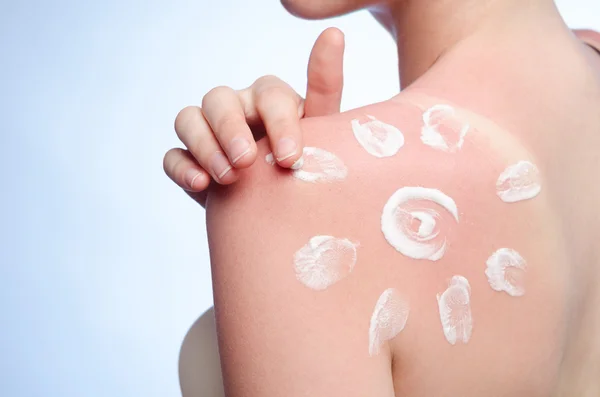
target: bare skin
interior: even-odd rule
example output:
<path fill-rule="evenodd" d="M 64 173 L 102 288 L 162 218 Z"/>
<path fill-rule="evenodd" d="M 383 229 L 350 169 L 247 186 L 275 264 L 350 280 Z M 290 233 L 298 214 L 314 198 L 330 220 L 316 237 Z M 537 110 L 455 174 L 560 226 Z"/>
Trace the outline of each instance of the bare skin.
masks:
<path fill-rule="evenodd" d="M 575 40 L 548 2 L 532 2 L 526 7 L 491 1 L 488 8 L 470 7 L 466 22 L 490 18 L 456 34 L 434 35 L 432 42 L 440 47 L 413 52 L 415 62 L 400 69 L 406 89 L 392 100 L 337 115 L 300 121 L 306 145 L 326 148 L 341 157 L 349 168 L 349 178 L 341 184 L 311 185 L 294 180 L 288 172 L 259 161 L 270 149 L 264 140 L 257 144 L 258 162 L 231 187 L 210 192 L 207 210 L 217 321 L 227 396 L 314 395 L 482 395 L 497 396 L 598 395 L 600 313 L 598 309 L 598 255 L 595 240 L 599 220 L 594 209 L 600 194 L 596 185 L 600 95 L 600 70 L 591 50 Z M 400 186 L 435 186 L 453 197 L 461 210 L 461 223 L 447 229 L 451 248 L 440 264 L 422 263 L 399 255 L 384 240 L 379 229 L 379 218 L 384 201 Z M 290 256 L 316 233 L 346 236 L 361 242 L 358 265 L 350 277 L 322 293 L 309 290 L 295 279 Z M 451 346 L 443 339 L 435 298 L 455 273 L 471 279 L 475 328 L 472 340 L 465 346 Z M 421 109 L 442 101 L 461 109 L 475 130 L 459 154 L 450 155 L 437 152 L 419 143 Z M 368 321 L 379 293 L 390 286 L 410 297 L 412 312 L 407 328 L 377 357 L 367 356 Z M 498 245 L 517 248 L 529 260 L 527 295 L 514 299 L 489 289 L 481 264 Z M 535 160 L 544 178 L 544 191 L 534 200 L 512 205 L 500 202 L 492 190 L 497 176 L 507 164 L 524 157 Z M 351 135 L 350 119 L 363 119 L 367 113 L 399 127 L 406 135 L 406 147 L 396 156 L 383 160 L 368 156 Z M 439 18 L 445 8 L 430 7 L 426 10 L 411 2 L 377 9 L 378 18 L 401 38 L 405 15 L 421 15 L 420 24 L 427 25 L 427 11 Z M 398 53 L 415 46 L 403 41 Z M 446 33 L 454 31 L 442 23 L 437 28 Z M 312 5 L 307 0 L 302 13 Z"/>
<path fill-rule="evenodd" d="M 308 63 L 306 100 L 302 98 L 286 83 L 274 76 L 264 76 L 258 79 L 248 88 L 239 90 L 224 86 L 216 87 L 204 96 L 201 107 L 189 106 L 181 110 L 175 119 L 175 129 L 178 136 L 187 149 L 175 148 L 168 151 L 164 157 L 163 164 L 166 174 L 189 195 L 201 205 L 205 205 L 206 195 L 211 179 L 215 184 L 227 185 L 235 182 L 239 177 L 238 171 L 250 167 L 256 160 L 256 140 L 267 135 L 276 155 L 276 160 L 281 167 L 290 168 L 301 156 L 303 145 L 299 120 L 303 117 L 322 116 L 339 112 L 343 85 L 342 65 L 344 46 L 344 36 L 337 28 L 325 29 L 316 41 Z"/>

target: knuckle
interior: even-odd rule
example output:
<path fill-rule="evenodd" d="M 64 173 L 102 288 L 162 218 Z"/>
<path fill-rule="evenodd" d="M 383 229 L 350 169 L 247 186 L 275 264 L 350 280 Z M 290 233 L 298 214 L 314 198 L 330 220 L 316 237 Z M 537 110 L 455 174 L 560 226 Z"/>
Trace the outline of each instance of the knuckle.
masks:
<path fill-rule="evenodd" d="M 294 107 L 300 104 L 302 97 L 297 93 L 288 85 L 282 82 L 279 84 L 273 84 L 265 85 L 256 89 L 254 95 L 257 108 L 271 107 L 279 104 L 280 103 L 286 107 L 293 105 Z"/>
<path fill-rule="evenodd" d="M 265 85 L 269 85 L 279 81 L 281 80 L 277 77 L 273 75 L 265 75 L 258 78 L 253 85 L 256 88 Z"/>
<path fill-rule="evenodd" d="M 289 134 L 294 130 L 293 126 L 295 126 L 295 122 L 288 118 L 280 117 L 274 119 L 270 121 L 269 126 L 269 135 Z"/>
<path fill-rule="evenodd" d="M 187 149 L 192 157 L 193 162 L 197 163 L 203 167 L 207 165 L 210 161 L 211 155 L 219 149 L 219 147 L 215 145 L 217 141 L 216 137 L 211 133 L 207 133 L 198 136 L 189 146 Z"/>
<path fill-rule="evenodd" d="M 196 160 L 196 161 L 203 162 L 207 155 L 208 148 L 211 146 L 207 145 L 207 140 L 205 136 L 200 136 L 192 142 L 188 148 L 187 148 L 192 155 Z"/>
<path fill-rule="evenodd" d="M 174 125 L 176 132 L 178 132 L 183 129 L 193 121 L 197 117 L 198 111 L 198 107 L 190 105 L 182 109 L 176 116 Z"/>
<path fill-rule="evenodd" d="M 202 100 L 202 107 L 206 107 L 206 105 L 211 103 L 212 102 L 217 100 L 224 95 L 226 95 L 234 91 L 233 90 L 233 89 L 227 86 L 217 86 L 212 89 L 207 93 L 204 96 Z"/>
<path fill-rule="evenodd" d="M 295 109 L 279 104 L 274 104 L 269 110 L 263 121 L 265 125 L 268 135 L 272 135 L 272 133 L 278 134 L 284 131 L 293 129 L 292 127 L 299 122 L 299 118 Z"/>
<path fill-rule="evenodd" d="M 275 103 L 283 101 L 284 103 L 288 100 L 293 100 L 293 95 L 287 90 L 283 87 L 276 85 L 269 85 L 256 92 L 256 99 L 255 99 L 257 107 L 263 108 L 267 106 L 271 106 Z"/>
<path fill-rule="evenodd" d="M 240 124 L 246 124 L 245 116 L 239 114 L 234 112 L 229 113 L 224 115 L 218 120 L 217 124 L 216 133 L 219 133 L 225 130 L 240 129 Z"/>

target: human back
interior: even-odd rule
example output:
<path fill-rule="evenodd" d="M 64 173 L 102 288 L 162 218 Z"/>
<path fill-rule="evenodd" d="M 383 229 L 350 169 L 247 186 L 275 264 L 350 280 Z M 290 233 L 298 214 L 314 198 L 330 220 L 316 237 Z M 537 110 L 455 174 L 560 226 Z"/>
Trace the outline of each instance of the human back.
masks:
<path fill-rule="evenodd" d="M 386 394 L 393 390 L 399 395 L 549 395 L 576 390 L 590 392 L 593 375 L 576 383 L 568 369 L 577 364 L 581 349 L 573 340 L 591 348 L 587 358 L 594 359 L 594 338 L 582 331 L 580 323 L 597 327 L 596 295 L 590 285 L 597 281 L 597 255 L 593 242 L 598 220 L 589 210 L 599 197 L 593 180 L 598 168 L 594 154 L 597 147 L 599 89 L 595 75 L 574 41 L 554 49 L 567 60 L 548 72 L 533 49 L 521 69 L 512 61 L 495 60 L 480 51 L 481 64 L 469 62 L 473 48 L 465 47 L 392 100 L 333 116 L 302 120 L 305 144 L 334 154 L 346 167 L 344 177 L 315 181 L 294 177 L 293 171 L 280 169 L 264 160 L 269 150 L 265 142 L 259 143 L 258 162 L 234 186 L 212 192 L 206 209 L 213 264 L 217 318 L 221 320 L 221 338 L 232 349 L 245 337 L 260 364 L 233 350 L 221 349 L 221 355 L 233 355 L 237 364 L 244 363 L 245 374 L 238 373 L 230 357 L 224 361 L 225 374 L 252 377 L 269 370 L 273 379 L 284 377 L 292 390 L 297 387 L 316 395 L 331 391 L 333 375 L 346 385 L 345 395 Z M 446 242 L 444 254 L 436 260 L 409 257 L 390 244 L 381 228 L 384 206 L 396 191 L 407 188 L 424 188 L 441 192 L 456 204 L 456 217 L 439 203 L 421 199 L 415 203 L 418 208 L 429 205 L 439 214 L 437 229 Z M 356 261 L 352 269 L 326 288 L 317 290 L 301 281 L 293 258 L 314 236 L 333 236 L 355 243 Z M 443 330 L 439 299 L 457 275 L 468 281 L 472 329 L 466 341 L 450 343 Z M 410 307 L 404 328 L 375 354 L 371 354 L 370 326 L 378 299 L 392 287 Z M 422 141 L 423 114 L 438 104 L 454 108 L 459 125 L 470 125 L 460 149 L 450 152 L 429 146 Z M 522 278 L 524 292 L 518 296 L 492 289 L 486 273 L 488 259 L 501 248 L 513 249 L 527 262 Z M 523 160 L 532 163 L 539 172 L 540 193 L 521 201 L 507 202 L 500 198 L 496 184 L 506 168 Z M 398 129 L 404 137 L 403 145 L 390 157 L 375 157 L 354 137 L 353 124 L 364 125 L 375 119 Z M 507 46 L 517 56 L 527 45 Z M 243 337 L 232 331 L 243 326 Z M 305 159 L 307 170 L 315 166 Z M 269 328 L 269 338 L 260 335 Z"/>

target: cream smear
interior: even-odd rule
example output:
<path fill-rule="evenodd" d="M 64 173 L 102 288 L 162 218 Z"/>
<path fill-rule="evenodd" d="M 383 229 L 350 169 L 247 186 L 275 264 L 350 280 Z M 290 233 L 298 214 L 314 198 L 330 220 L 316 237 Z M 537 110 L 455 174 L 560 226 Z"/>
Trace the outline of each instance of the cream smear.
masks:
<path fill-rule="evenodd" d="M 304 147 L 302 158 L 292 165 L 292 175 L 296 178 L 308 182 L 316 183 L 317 182 L 327 182 L 345 179 L 348 171 L 344 163 L 337 156 L 332 153 L 322 149 L 313 147 Z M 265 156 L 265 161 L 271 165 L 275 165 L 275 160 L 272 152 Z"/>
<path fill-rule="evenodd" d="M 503 291 L 512 296 L 518 297 L 524 295 L 525 291 L 523 279 L 526 268 L 526 263 L 519 253 L 512 249 L 506 248 L 501 248 L 492 254 L 488 259 L 486 263 L 487 267 L 485 273 L 491 288 L 497 291 Z"/>
<path fill-rule="evenodd" d="M 446 238 L 440 235 L 438 220 L 441 216 L 431 204 L 436 203 L 450 213 L 458 223 L 458 211 L 454 200 L 439 190 L 421 187 L 403 187 L 396 191 L 388 200 L 383 209 L 381 220 L 382 231 L 389 244 L 402 254 L 411 258 L 436 261 L 442 258 L 446 249 Z"/>
<path fill-rule="evenodd" d="M 371 120 L 362 124 L 356 119 L 351 121 L 352 129 L 355 137 L 362 147 L 370 154 L 379 158 L 394 156 L 404 144 L 404 136 L 399 129 L 391 125 L 378 120 L 372 116 L 366 116 Z"/>
<path fill-rule="evenodd" d="M 392 339 L 404 329 L 409 315 L 409 305 L 399 294 L 394 288 L 388 288 L 380 296 L 376 304 L 370 321 L 369 336 L 369 354 L 372 356 L 379 354 L 381 348 L 384 343 Z"/>
<path fill-rule="evenodd" d="M 349 275 L 356 263 L 357 257 L 357 245 L 349 240 L 330 236 L 315 236 L 310 239 L 308 243 L 296 252 L 294 256 L 294 265 L 296 274 L 296 278 L 306 286 L 315 290 L 323 290 Z"/>
<path fill-rule="evenodd" d="M 446 340 L 452 345 L 458 343 L 467 343 L 471 337 L 472 331 L 472 320 L 470 302 L 470 286 L 468 281 L 464 276 L 454 275 L 448 287 L 442 294 L 437 296 L 441 323 Z"/>
<path fill-rule="evenodd" d="M 539 172 L 536 166 L 532 163 L 528 161 L 520 161 L 515 164 L 508 166 L 500 175 L 496 184 L 496 191 L 501 200 L 508 203 L 516 202 L 533 198 L 539 194 L 541 190 L 541 186 Z"/>
<path fill-rule="evenodd" d="M 423 143 L 436 149 L 448 152 L 455 152 L 461 149 L 466 135 L 471 125 L 460 120 L 456 117 L 454 108 L 448 105 L 439 104 L 432 107 L 425 111 L 422 116 L 423 124 L 421 135 L 421 139 Z"/>

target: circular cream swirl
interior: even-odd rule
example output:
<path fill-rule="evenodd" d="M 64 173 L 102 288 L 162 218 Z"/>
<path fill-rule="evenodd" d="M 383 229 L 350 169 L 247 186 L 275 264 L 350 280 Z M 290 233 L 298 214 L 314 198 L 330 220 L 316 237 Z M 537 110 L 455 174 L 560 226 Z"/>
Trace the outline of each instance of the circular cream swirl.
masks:
<path fill-rule="evenodd" d="M 423 259 L 436 261 L 443 257 L 446 249 L 446 238 L 440 235 L 438 222 L 440 215 L 435 209 L 428 206 L 423 208 L 423 205 L 432 202 L 436 203 L 448 211 L 458 223 L 458 212 L 457 207 L 453 199 L 437 189 L 418 187 L 403 187 L 395 192 L 388 200 L 383 209 L 381 220 L 382 231 L 388 243 L 403 255 L 416 259 Z M 418 222 L 418 229 L 414 230 L 414 222 Z"/>

